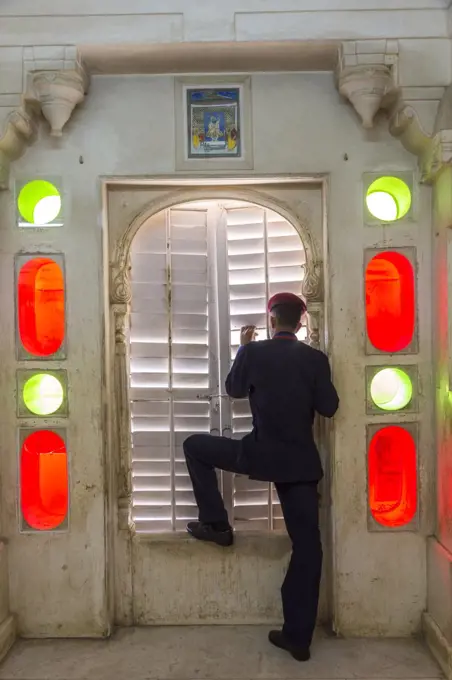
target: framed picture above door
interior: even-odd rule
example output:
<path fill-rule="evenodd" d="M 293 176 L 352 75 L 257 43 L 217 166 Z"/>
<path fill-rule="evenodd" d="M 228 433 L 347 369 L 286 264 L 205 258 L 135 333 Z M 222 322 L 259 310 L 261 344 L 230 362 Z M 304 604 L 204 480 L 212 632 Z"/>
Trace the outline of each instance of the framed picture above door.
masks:
<path fill-rule="evenodd" d="M 176 169 L 211 170 L 252 169 L 253 165 L 251 142 L 252 117 L 251 108 L 251 82 L 249 76 L 226 77 L 216 76 L 215 80 L 208 78 L 176 78 L 175 96 L 176 100 Z"/>

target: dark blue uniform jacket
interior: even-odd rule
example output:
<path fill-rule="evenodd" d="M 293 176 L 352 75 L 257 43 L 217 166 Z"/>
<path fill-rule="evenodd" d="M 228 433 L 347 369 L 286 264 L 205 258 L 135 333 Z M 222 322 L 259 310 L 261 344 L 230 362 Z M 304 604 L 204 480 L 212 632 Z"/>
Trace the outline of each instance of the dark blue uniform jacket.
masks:
<path fill-rule="evenodd" d="M 292 334 L 280 333 L 272 340 L 253 342 L 240 348 L 226 381 L 226 392 L 233 399 L 249 398 L 253 420 L 253 431 L 242 440 L 241 463 L 246 474 L 255 480 L 278 482 L 318 482 L 323 475 L 321 462 L 313 434 L 313 423 L 316 412 L 325 417 L 333 417 L 338 408 L 339 400 L 335 387 L 332 383 L 329 362 L 325 354 L 299 341 Z"/>

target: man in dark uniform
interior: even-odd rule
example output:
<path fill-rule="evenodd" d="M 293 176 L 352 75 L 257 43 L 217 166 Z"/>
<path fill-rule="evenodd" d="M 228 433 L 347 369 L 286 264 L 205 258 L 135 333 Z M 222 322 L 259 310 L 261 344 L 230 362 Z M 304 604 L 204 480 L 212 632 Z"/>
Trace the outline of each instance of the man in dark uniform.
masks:
<path fill-rule="evenodd" d="M 287 574 L 282 587 L 284 626 L 282 631 L 271 631 L 269 639 L 272 644 L 290 652 L 295 659 L 306 662 L 310 657 L 310 649 L 317 613 L 322 562 L 317 486 L 323 475 L 320 457 L 313 437 L 313 424 L 315 413 L 332 418 L 337 411 L 339 399 L 331 378 L 329 363 L 325 354 L 298 341 L 296 336 L 307 308 L 300 298 L 290 293 L 281 293 L 271 299 L 268 306 L 272 332 L 272 340 L 254 342 L 256 327 L 243 327 L 241 333 L 241 345 L 226 382 L 226 391 L 232 399 L 249 398 L 253 419 L 253 431 L 241 440 L 205 435 L 193 435 L 184 442 L 184 451 L 199 510 L 199 521 L 188 523 L 187 531 L 198 540 L 209 541 L 225 547 L 233 544 L 233 534 L 219 489 L 215 469 L 247 475 L 252 479 L 275 483 L 293 550 Z"/>

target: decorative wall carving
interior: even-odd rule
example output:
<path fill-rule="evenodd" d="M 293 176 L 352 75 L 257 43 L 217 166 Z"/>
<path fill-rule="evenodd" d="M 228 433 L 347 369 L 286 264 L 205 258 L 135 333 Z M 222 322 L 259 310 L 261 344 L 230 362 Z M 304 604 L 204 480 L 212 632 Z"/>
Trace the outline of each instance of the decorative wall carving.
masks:
<path fill-rule="evenodd" d="M 130 276 L 131 265 L 130 264 L 130 244 L 126 245 L 125 250 L 119 243 L 115 255 L 115 260 L 110 266 L 111 283 L 110 294 L 111 302 L 115 304 L 119 303 L 130 303 L 132 295 Z"/>
<path fill-rule="evenodd" d="M 61 137 L 63 128 L 69 119 L 75 107 L 83 102 L 88 84 L 88 79 L 84 70 L 81 68 L 71 71 L 62 70 L 58 71 L 38 71 L 31 74 L 31 91 L 28 96 L 33 96 L 39 102 L 43 115 L 51 126 L 50 136 Z"/>
<path fill-rule="evenodd" d="M 114 323 L 114 342 L 115 346 L 114 365 L 115 425 L 116 440 L 117 466 L 118 520 L 120 529 L 129 529 L 130 523 L 131 493 L 132 489 L 131 478 L 131 456 L 130 423 L 129 376 L 129 355 L 128 351 L 129 343 L 129 319 L 130 311 L 127 304 L 114 304 L 112 308 Z"/>
<path fill-rule="evenodd" d="M 434 135 L 427 134 L 423 129 L 416 111 L 403 100 L 398 85 L 398 48 L 397 41 L 375 41 L 385 43 L 381 53 L 369 54 L 364 41 L 343 43 L 339 51 L 337 74 L 337 85 L 340 93 L 350 101 L 360 116 L 365 128 L 372 127 L 375 115 L 381 109 L 386 110 L 389 120 L 389 130 L 391 135 L 399 140 L 405 149 L 417 157 L 422 182 L 432 183 L 441 167 L 452 162 L 452 85 L 447 89 L 439 108 Z"/>
<path fill-rule="evenodd" d="M 337 71 L 336 72 L 337 86 L 340 94 L 350 102 L 360 117 L 364 128 L 372 128 L 375 117 L 379 110 L 392 107 L 398 96 L 397 77 L 398 49 L 398 42 L 393 40 L 382 40 L 378 41 L 369 41 L 372 52 L 364 40 L 358 42 L 352 41 L 343 43 L 339 50 Z"/>
<path fill-rule="evenodd" d="M 397 96 L 397 89 L 394 83 L 391 68 L 383 65 L 374 66 L 361 66 L 344 69 L 339 76 L 338 85 L 339 93 L 350 102 L 362 120 L 363 127 L 368 129 L 373 127 L 375 117 L 379 110 L 388 108 Z"/>
<path fill-rule="evenodd" d="M 33 102 L 24 101 L 22 106 L 17 110 L 11 113 L 6 123 L 3 135 L 0 139 L 0 189 L 7 189 L 9 184 L 9 174 L 11 162 L 20 158 L 25 152 L 28 147 L 36 140 L 38 128 L 38 122 L 39 110 Z"/>
<path fill-rule="evenodd" d="M 433 182 L 442 165 L 452 163 L 452 130 L 443 129 L 431 136 L 424 131 L 415 110 L 400 100 L 389 120 L 389 130 L 392 135 L 400 140 L 405 149 L 417 157 L 422 182 L 431 184 Z"/>
<path fill-rule="evenodd" d="M 75 107 L 83 101 L 89 85 L 89 78 L 78 57 L 76 48 L 62 47 L 64 59 L 60 60 L 44 62 L 38 59 L 32 59 L 35 48 L 25 48 L 26 57 L 24 63 L 24 70 L 26 74 L 26 83 L 22 106 L 11 114 L 6 123 L 3 135 L 0 139 L 0 191 L 9 187 L 9 175 L 11 163 L 21 157 L 37 137 L 40 115 L 42 114 L 50 124 L 52 136 L 61 136 L 63 127 L 69 119 Z M 60 63 L 65 67 L 60 69 Z M 33 54 L 29 55 L 30 49 Z"/>
<path fill-rule="evenodd" d="M 307 315 L 308 337 L 308 343 L 316 349 L 321 349 L 320 340 L 320 310 L 310 310 Z"/>
<path fill-rule="evenodd" d="M 306 275 L 302 287 L 302 292 L 308 303 L 309 302 L 319 302 L 323 300 L 324 291 L 323 286 L 323 262 L 321 261 L 308 262 L 306 268 Z"/>

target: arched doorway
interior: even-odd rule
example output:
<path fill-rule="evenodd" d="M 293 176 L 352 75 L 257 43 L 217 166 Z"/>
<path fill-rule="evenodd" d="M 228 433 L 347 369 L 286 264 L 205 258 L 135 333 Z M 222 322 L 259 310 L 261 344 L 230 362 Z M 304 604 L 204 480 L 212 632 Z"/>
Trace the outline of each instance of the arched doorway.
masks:
<path fill-rule="evenodd" d="M 139 191 L 112 198 L 110 234 L 116 234 L 110 289 L 114 354 L 112 391 L 114 398 L 112 451 L 116 450 L 118 479 L 113 495 L 117 497 L 119 526 L 114 539 L 116 571 L 116 621 L 121 624 L 276 623 L 281 616 L 279 590 L 290 549 L 279 506 L 271 486 L 224 474 L 220 483 L 238 538 L 234 551 L 212 551 L 209 546 L 196 545 L 184 534 L 185 523 L 197 513 L 182 453 L 182 441 L 192 432 L 206 431 L 240 438 L 250 426 L 248 403 L 226 399 L 222 387 L 237 347 L 237 330 L 246 322 L 257 325 L 262 338 L 267 335 L 266 302 L 270 294 L 288 289 L 307 298 L 309 315 L 299 339 L 323 347 L 323 269 L 316 241 L 309 228 L 310 220 L 297 217 L 301 205 L 321 235 L 324 203 L 321 186 L 297 188 L 297 209 L 278 199 L 265 187 L 267 193 L 237 188 L 206 187 L 174 192 L 147 203 Z M 329 573 L 329 488 L 327 475 L 323 497 L 322 520 L 326 556 L 320 620 L 330 620 Z M 327 438 L 318 429 L 318 435 L 328 474 Z M 132 204 L 140 209 L 124 229 L 123 205 L 132 214 Z"/>

